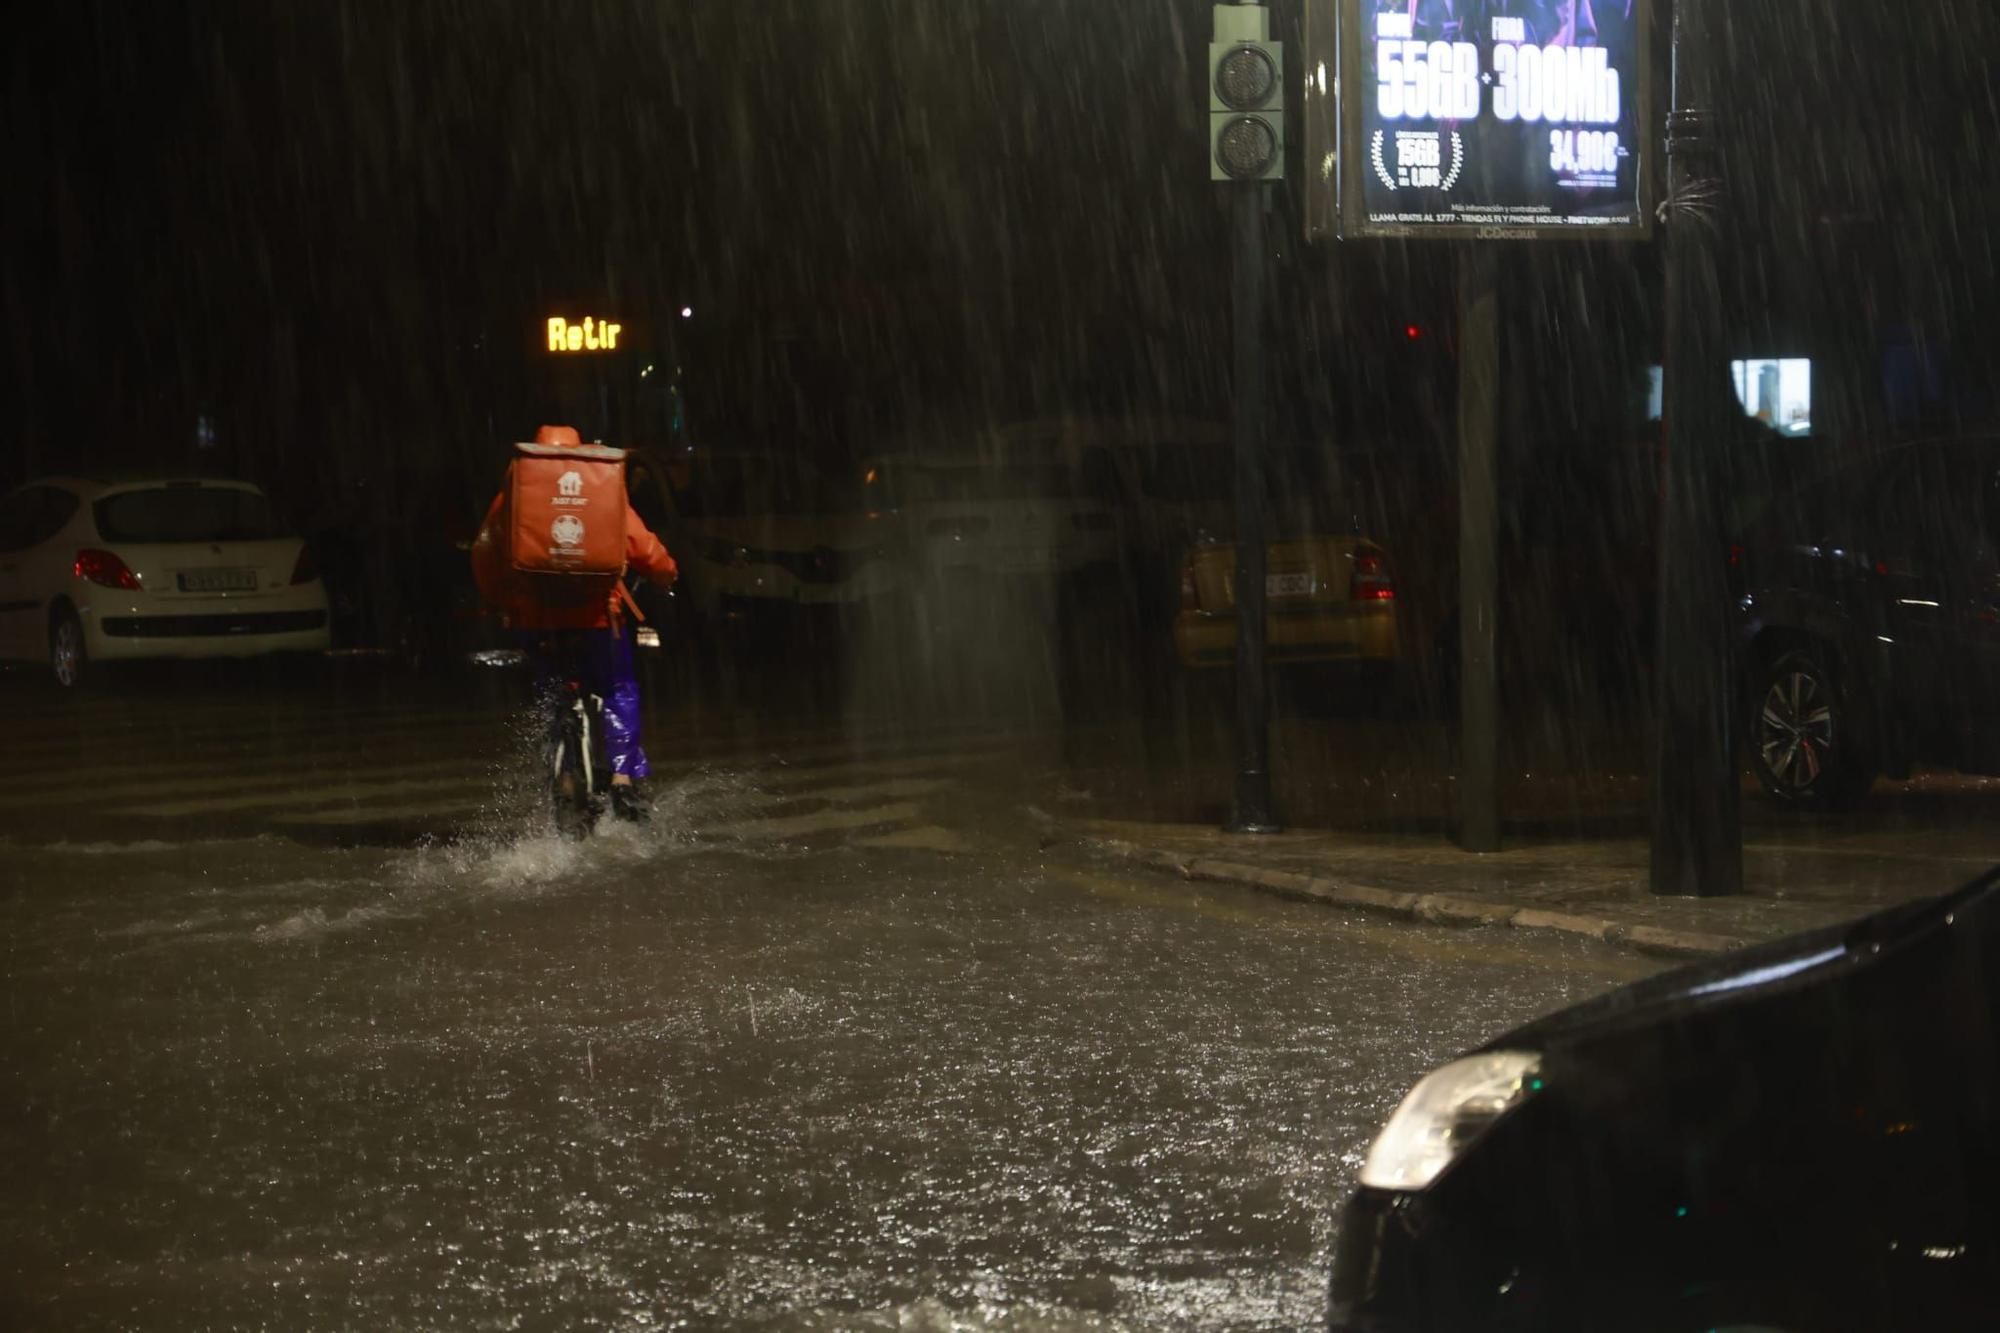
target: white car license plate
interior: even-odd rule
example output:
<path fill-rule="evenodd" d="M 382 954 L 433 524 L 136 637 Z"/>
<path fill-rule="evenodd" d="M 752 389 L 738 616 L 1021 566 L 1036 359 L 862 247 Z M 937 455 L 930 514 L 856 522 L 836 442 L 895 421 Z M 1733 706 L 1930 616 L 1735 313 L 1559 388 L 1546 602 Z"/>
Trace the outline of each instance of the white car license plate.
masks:
<path fill-rule="evenodd" d="M 184 592 L 214 592 L 255 591 L 258 585 L 257 571 L 245 569 L 212 569 L 193 571 L 182 571 L 177 574 L 177 587 Z"/>
<path fill-rule="evenodd" d="M 1312 588 L 1311 573 L 1303 572 L 1266 575 L 1266 597 L 1305 596 L 1310 595 Z"/>

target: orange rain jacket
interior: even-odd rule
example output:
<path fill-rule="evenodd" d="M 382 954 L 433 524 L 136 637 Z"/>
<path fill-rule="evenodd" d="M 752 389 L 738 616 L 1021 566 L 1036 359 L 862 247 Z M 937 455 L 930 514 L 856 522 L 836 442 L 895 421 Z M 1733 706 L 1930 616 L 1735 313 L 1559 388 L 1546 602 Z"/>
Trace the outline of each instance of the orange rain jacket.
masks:
<path fill-rule="evenodd" d="M 470 552 L 475 580 L 483 596 L 501 611 L 509 627 L 533 631 L 610 628 L 621 623 L 626 595 L 620 582 L 602 605 L 556 608 L 544 606 L 513 567 L 509 549 L 509 535 L 499 520 L 508 489 L 505 483 L 490 505 Z M 662 588 L 671 587 L 678 577 L 678 566 L 666 547 L 635 512 L 626 499 L 625 536 L 626 565 Z M 579 439 L 574 428 L 543 426 L 537 433 L 537 443 L 575 446 Z"/>

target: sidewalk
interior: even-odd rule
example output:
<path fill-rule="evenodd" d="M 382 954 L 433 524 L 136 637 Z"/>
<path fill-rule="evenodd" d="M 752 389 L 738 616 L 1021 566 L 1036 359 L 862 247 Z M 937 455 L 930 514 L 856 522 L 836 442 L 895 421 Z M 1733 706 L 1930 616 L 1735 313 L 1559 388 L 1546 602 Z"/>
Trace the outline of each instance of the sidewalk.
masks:
<path fill-rule="evenodd" d="M 1780 809 L 1743 777 L 1744 895 L 1728 898 L 1657 897 L 1649 892 L 1644 727 L 1611 717 L 1594 722 L 1520 716 L 1504 740 L 1501 779 L 1502 851 L 1486 854 L 1462 852 L 1448 836 L 1456 798 L 1447 727 L 1434 721 L 1331 714 L 1273 720 L 1271 785 L 1286 832 L 1261 837 L 1222 833 L 1234 773 L 1228 719 L 1193 716 L 1177 725 L 1110 728 L 1072 744 L 1051 784 L 1061 834 L 1105 854 L 1188 877 L 1232 882 L 1339 906 L 1433 922 L 1561 931 L 1666 955 L 1702 956 L 1858 918 L 1905 901 L 1947 893 L 2000 864 L 2000 779 L 1928 771 L 1901 782 L 1880 781 L 1857 811 L 1822 816 Z"/>
<path fill-rule="evenodd" d="M 1812 829 L 1810 837 L 1775 838 L 1771 829 L 1748 830 L 1744 855 L 1745 895 L 1707 899 L 1657 897 L 1647 890 L 1648 842 L 1637 836 L 1516 842 L 1496 854 L 1467 854 L 1436 835 L 1341 832 L 1289 832 L 1265 836 L 1229 835 L 1209 825 L 1086 818 L 1065 821 L 1072 836 L 1097 851 L 1191 878 L 1231 882 L 1337 906 L 1392 914 L 1435 923 L 1554 930 L 1672 956 L 1703 956 L 1859 917 L 1900 902 L 1942 893 L 1973 877 L 1989 864 L 1973 850 L 1921 851 L 1872 829 L 1845 836 L 1829 828 Z"/>

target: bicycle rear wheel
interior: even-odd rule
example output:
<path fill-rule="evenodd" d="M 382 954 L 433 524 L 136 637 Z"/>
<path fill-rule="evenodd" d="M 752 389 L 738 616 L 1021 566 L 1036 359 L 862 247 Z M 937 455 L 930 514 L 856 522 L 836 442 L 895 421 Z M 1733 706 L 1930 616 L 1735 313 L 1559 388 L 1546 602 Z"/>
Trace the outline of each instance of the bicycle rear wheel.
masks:
<path fill-rule="evenodd" d="M 567 702 L 558 715 L 550 756 L 551 798 L 554 823 L 559 836 L 577 841 L 590 836 L 603 812 L 608 775 L 604 766 L 603 744 L 593 699 L 579 695 Z"/>

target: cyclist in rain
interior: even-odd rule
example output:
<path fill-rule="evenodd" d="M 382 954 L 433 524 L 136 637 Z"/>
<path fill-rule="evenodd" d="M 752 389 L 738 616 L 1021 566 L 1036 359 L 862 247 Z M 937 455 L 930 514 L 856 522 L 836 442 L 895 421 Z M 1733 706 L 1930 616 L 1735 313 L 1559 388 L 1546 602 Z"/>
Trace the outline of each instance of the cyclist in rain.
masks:
<path fill-rule="evenodd" d="M 567 680 L 575 679 L 602 699 L 606 750 L 611 772 L 611 810 L 614 818 L 640 824 L 648 817 L 648 804 L 638 782 L 649 775 L 649 763 L 640 739 L 641 701 L 634 660 L 634 635 L 626 617 L 631 598 L 620 579 L 604 602 L 577 607 L 547 606 L 513 569 L 503 517 L 506 484 L 491 504 L 472 549 L 473 572 L 483 597 L 501 610 L 506 623 L 520 634 L 531 665 L 537 702 L 551 714 Z M 663 589 L 670 588 L 679 576 L 676 561 L 626 500 L 624 524 L 626 565 Z M 543 426 L 537 431 L 536 444 L 573 448 L 580 446 L 578 431 L 569 426 Z"/>

